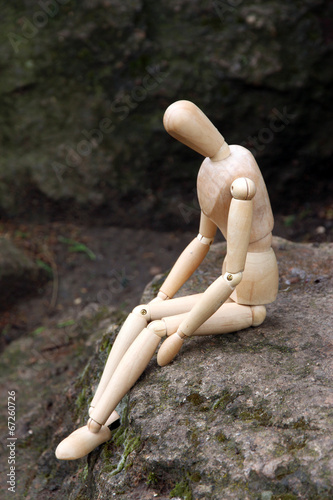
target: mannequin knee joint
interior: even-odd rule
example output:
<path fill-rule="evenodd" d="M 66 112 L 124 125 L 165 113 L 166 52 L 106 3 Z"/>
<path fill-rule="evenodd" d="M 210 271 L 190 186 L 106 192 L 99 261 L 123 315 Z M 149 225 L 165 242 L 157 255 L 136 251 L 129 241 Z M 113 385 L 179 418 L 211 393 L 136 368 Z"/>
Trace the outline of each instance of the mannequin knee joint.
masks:
<path fill-rule="evenodd" d="M 150 321 L 150 317 L 151 317 L 149 306 L 144 304 L 143 304 L 136 306 L 132 311 L 132 313 L 142 317 L 148 322 Z"/>
<path fill-rule="evenodd" d="M 266 310 L 265 306 L 261 305 L 259 306 L 253 306 L 251 307 L 252 313 L 252 318 L 253 318 L 252 322 L 252 326 L 258 326 L 264 322 L 266 315 Z"/>
<path fill-rule="evenodd" d="M 153 332 L 155 334 L 161 338 L 165 336 L 166 336 L 166 326 L 164 321 L 162 320 L 155 320 L 148 324 L 147 328 Z"/>

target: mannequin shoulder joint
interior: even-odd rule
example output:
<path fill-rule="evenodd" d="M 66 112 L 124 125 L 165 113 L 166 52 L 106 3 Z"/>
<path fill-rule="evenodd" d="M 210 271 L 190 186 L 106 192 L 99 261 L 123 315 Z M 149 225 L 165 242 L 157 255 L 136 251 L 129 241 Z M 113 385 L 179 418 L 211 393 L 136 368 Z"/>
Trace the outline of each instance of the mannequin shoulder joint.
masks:
<path fill-rule="evenodd" d="M 256 186 L 254 182 L 250 179 L 246 177 L 241 177 L 236 179 L 235 179 L 231 185 L 230 191 L 233 198 L 241 200 L 251 200 L 254 196 L 256 192 Z"/>

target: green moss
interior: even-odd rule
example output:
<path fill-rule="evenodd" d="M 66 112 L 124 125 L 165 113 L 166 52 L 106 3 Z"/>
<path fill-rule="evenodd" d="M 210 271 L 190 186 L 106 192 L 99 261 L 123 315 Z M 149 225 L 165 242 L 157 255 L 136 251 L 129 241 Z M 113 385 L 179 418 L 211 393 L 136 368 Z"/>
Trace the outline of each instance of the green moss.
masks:
<path fill-rule="evenodd" d="M 232 402 L 237 396 L 236 396 L 230 392 L 226 389 L 224 389 L 220 397 L 213 405 L 212 409 L 215 410 L 219 409 L 224 410 L 228 404 Z"/>
<path fill-rule="evenodd" d="M 188 401 L 195 406 L 199 406 L 204 400 L 204 399 L 199 393 L 195 392 L 193 392 L 188 396 L 186 397 L 186 401 Z"/>
<path fill-rule="evenodd" d="M 159 480 L 156 473 L 154 472 L 153 472 L 148 473 L 148 474 L 146 482 L 147 486 L 155 485 L 158 484 Z"/>
<path fill-rule="evenodd" d="M 86 413 L 87 408 L 91 397 L 90 388 L 88 387 L 83 387 L 77 397 L 75 403 L 76 415 L 79 416 L 84 412 Z"/>
<path fill-rule="evenodd" d="M 200 482 L 201 478 L 201 474 L 199 472 L 195 472 L 191 475 L 191 479 L 192 481 L 198 483 L 196 482 Z"/>
<path fill-rule="evenodd" d="M 191 432 L 190 440 L 192 444 L 195 448 L 199 446 L 200 442 L 199 435 L 199 433 L 197 429 L 196 429 Z"/>
<path fill-rule="evenodd" d="M 68 320 L 57 323 L 56 327 L 60 329 L 66 328 L 66 327 L 75 325 L 75 320 L 73 319 L 68 319 Z"/>
<path fill-rule="evenodd" d="M 201 396 L 198 392 L 192 392 L 191 394 L 186 397 L 186 401 L 191 403 L 194 406 L 200 411 L 206 412 L 210 410 L 210 405 L 206 397 Z"/>
<path fill-rule="evenodd" d="M 140 436 L 134 434 L 134 432 L 127 427 L 122 426 L 116 430 L 111 439 L 111 443 L 118 448 L 122 447 L 123 449 L 120 459 L 116 465 L 112 462 L 106 463 L 103 469 L 104 471 L 109 473 L 112 475 L 116 475 L 128 466 L 127 459 L 130 454 L 134 451 L 139 449 L 141 445 L 141 440 Z M 104 456 L 107 461 L 114 456 L 113 450 L 109 452 L 108 443 L 104 449 Z"/>
<path fill-rule="evenodd" d="M 286 447 L 289 453 L 290 452 L 294 452 L 298 450 L 303 449 L 306 445 L 307 439 L 304 435 L 297 439 L 295 439 L 290 437 L 287 442 Z"/>
<path fill-rule="evenodd" d="M 268 426 L 272 425 L 272 414 L 264 408 L 263 404 L 260 403 L 252 407 L 238 407 L 234 408 L 231 412 L 234 417 L 246 422 L 246 421 L 251 422 L 255 425 L 264 426 Z"/>
<path fill-rule="evenodd" d="M 183 499 L 184 500 L 193 500 L 192 492 L 191 492 L 189 484 L 184 480 L 175 485 L 175 486 L 171 491 L 169 496 L 172 498 L 178 497 Z"/>
<path fill-rule="evenodd" d="M 271 414 L 260 407 L 256 408 L 255 408 L 242 411 L 239 413 L 239 418 L 244 421 L 254 421 L 259 425 L 264 426 L 268 426 L 271 422 L 272 416 Z"/>
<path fill-rule="evenodd" d="M 100 345 L 100 351 L 102 352 L 106 351 L 108 357 L 109 351 L 110 353 L 112 346 L 112 342 L 111 344 L 109 335 L 104 335 Z"/>
<path fill-rule="evenodd" d="M 221 431 L 222 432 L 217 433 L 215 436 L 216 440 L 221 443 L 223 443 L 228 440 L 227 439 L 226 435 Z"/>
<path fill-rule="evenodd" d="M 86 481 L 88 477 L 89 471 L 89 467 L 88 462 L 82 470 L 81 470 L 79 474 L 79 478 L 82 479 L 83 482 L 87 482 Z"/>
<path fill-rule="evenodd" d="M 282 445 L 284 444 L 279 443 L 275 448 L 273 454 L 274 457 L 280 457 L 284 455 L 285 455 L 286 451 L 286 446 Z"/>
<path fill-rule="evenodd" d="M 306 430 L 310 430 L 311 428 L 311 427 L 309 423 L 305 418 L 304 416 L 301 416 L 298 420 L 290 425 L 291 428 L 295 429 Z"/>

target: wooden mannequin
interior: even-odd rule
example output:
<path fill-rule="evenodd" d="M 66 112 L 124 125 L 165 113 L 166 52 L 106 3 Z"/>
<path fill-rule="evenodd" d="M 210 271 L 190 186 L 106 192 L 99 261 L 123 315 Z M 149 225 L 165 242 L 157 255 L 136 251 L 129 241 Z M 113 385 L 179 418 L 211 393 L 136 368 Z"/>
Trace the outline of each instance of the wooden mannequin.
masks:
<path fill-rule="evenodd" d="M 100 444 L 110 439 L 112 425 L 120 418 L 115 410 L 118 403 L 138 379 L 151 359 L 162 337 L 168 336 L 159 349 L 157 360 L 159 365 L 164 366 L 175 357 L 187 337 L 194 335 L 221 334 L 259 325 L 264 321 L 266 314 L 265 304 L 275 301 L 278 287 L 278 273 L 276 259 L 271 247 L 273 219 L 270 203 L 264 181 L 254 158 L 248 150 L 240 146 L 228 146 L 219 132 L 202 112 L 190 101 L 177 101 L 168 108 L 164 117 L 164 125 L 169 134 L 205 157 L 198 175 L 198 197 L 202 212 L 198 236 L 190 243 L 177 260 L 155 299 L 148 304 L 137 306 L 127 318 L 112 348 L 96 393 L 91 403 L 87 425 L 76 430 L 57 446 L 56 458 L 67 460 L 83 457 Z M 172 298 L 201 263 L 209 250 L 218 228 L 227 239 L 227 253 L 220 276 L 203 293 L 177 298 Z"/>

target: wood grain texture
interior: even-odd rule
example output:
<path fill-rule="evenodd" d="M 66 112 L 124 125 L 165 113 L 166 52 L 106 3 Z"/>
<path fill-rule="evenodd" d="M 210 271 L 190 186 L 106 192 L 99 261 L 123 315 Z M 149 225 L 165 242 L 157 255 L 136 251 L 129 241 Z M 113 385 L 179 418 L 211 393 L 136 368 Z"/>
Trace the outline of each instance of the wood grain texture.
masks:
<path fill-rule="evenodd" d="M 227 234 L 227 265 L 226 272 L 235 273 L 242 272 L 245 267 L 246 256 L 248 249 L 252 226 L 253 206 L 253 200 L 246 200 L 232 199 L 231 201 L 228 219 Z"/>
<path fill-rule="evenodd" d="M 202 111 L 193 103 L 185 100 L 181 100 L 174 103 L 166 110 L 163 121 L 166 131 L 173 137 L 205 157 L 213 157 L 225 143 L 224 138 Z"/>
<path fill-rule="evenodd" d="M 242 280 L 230 297 L 240 304 L 255 305 L 267 304 L 275 301 L 278 290 L 278 267 L 274 251 L 271 248 L 269 251 L 258 253 L 247 252 L 245 267 Z M 223 265 L 223 269 L 228 268 L 227 257 Z"/>
<path fill-rule="evenodd" d="M 208 157 L 204 160 L 198 173 L 197 186 L 199 203 L 203 212 L 217 225 L 227 240 L 227 224 L 230 205 L 232 197 L 230 188 L 235 179 L 242 177 L 250 178 L 256 184 L 256 194 L 253 199 L 253 223 L 250 236 L 250 243 L 260 240 L 272 231 L 274 223 L 270 202 L 265 183 L 258 166 L 251 152 L 241 146 L 231 145 L 230 148 L 231 153 L 229 157 L 219 162 L 212 162 Z"/>
<path fill-rule="evenodd" d="M 161 291 L 171 298 L 188 279 L 199 266 L 209 251 L 209 246 L 201 243 L 196 237 L 185 249 L 177 260 L 165 281 L 161 287 L 160 291 Z"/>

